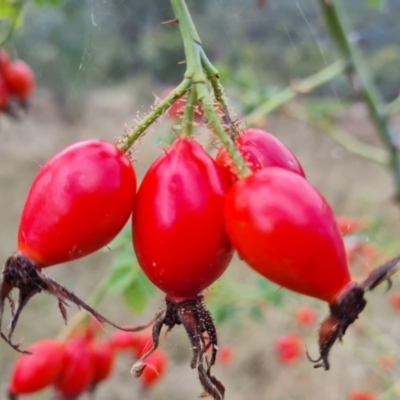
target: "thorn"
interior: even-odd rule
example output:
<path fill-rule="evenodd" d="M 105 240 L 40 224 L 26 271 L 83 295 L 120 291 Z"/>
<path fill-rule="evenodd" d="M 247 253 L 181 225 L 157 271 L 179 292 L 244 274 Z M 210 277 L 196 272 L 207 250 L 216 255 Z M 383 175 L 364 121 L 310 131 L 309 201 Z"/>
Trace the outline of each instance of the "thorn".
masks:
<path fill-rule="evenodd" d="M 160 24 L 164 25 L 175 24 L 179 24 L 179 19 L 177 18 L 169 20 L 166 21 L 164 21 Z"/>
<path fill-rule="evenodd" d="M 181 65 L 186 64 L 186 60 L 185 60 L 178 62 L 178 65 Z"/>

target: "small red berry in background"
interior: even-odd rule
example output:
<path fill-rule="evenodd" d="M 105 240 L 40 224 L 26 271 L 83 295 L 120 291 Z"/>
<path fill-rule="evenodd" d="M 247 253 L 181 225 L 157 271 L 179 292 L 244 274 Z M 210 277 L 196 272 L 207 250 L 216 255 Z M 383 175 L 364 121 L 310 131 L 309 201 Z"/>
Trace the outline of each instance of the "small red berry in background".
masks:
<path fill-rule="evenodd" d="M 168 364 L 168 359 L 165 353 L 161 350 L 157 349 L 146 359 L 145 364 L 146 362 L 146 367 L 143 372 L 140 378 L 141 383 L 144 388 L 148 388 L 154 384 L 163 376 Z"/>
<path fill-rule="evenodd" d="M 111 374 L 114 366 L 115 358 L 115 351 L 113 346 L 111 342 L 107 340 L 102 340 L 97 342 L 92 345 L 92 355 L 94 366 L 94 378 L 92 381 L 92 385 L 95 385 L 104 380 L 108 378 Z"/>
<path fill-rule="evenodd" d="M 304 350 L 303 345 L 302 339 L 299 334 L 295 333 L 291 333 L 286 335 L 282 336 L 275 341 L 275 346 L 278 356 L 280 362 L 284 365 L 288 365 L 293 364 L 299 360 Z"/>
<path fill-rule="evenodd" d="M 349 393 L 349 395 L 348 400 L 378 400 L 378 396 L 375 394 L 371 392 L 362 390 L 356 390 Z"/>
<path fill-rule="evenodd" d="M 28 64 L 21 60 L 17 59 L 12 61 L 7 68 L 4 68 L 3 75 L 5 81 L 9 89 L 18 99 L 22 101 L 26 101 L 33 91 L 36 83 L 34 74 L 32 70 Z"/>
<path fill-rule="evenodd" d="M 68 336 L 69 338 L 73 338 L 78 337 L 84 338 L 90 341 L 94 340 L 98 336 L 104 331 L 103 323 L 91 316 L 87 322 L 81 323 L 74 326 Z"/>
<path fill-rule="evenodd" d="M 6 110 L 9 103 L 9 90 L 3 78 L 0 75 L 0 111 L 2 111 Z M 1 60 L 0 62 L 0 69 L 1 67 Z"/>
<path fill-rule="evenodd" d="M 351 217 L 344 216 L 340 216 L 336 218 L 336 219 L 339 229 L 343 236 L 347 235 L 351 235 L 358 232 L 365 230 L 368 226 L 368 222 L 362 219 L 359 219 Z"/>
<path fill-rule="evenodd" d="M 310 326 L 314 324 L 317 318 L 317 313 L 315 309 L 313 307 L 309 306 L 303 306 L 296 310 L 295 314 L 295 318 L 297 323 L 302 326 Z"/>
<path fill-rule="evenodd" d="M 184 109 L 186 102 L 185 97 L 181 98 L 173 104 L 171 106 L 168 111 L 167 115 L 172 119 L 178 119 L 183 117 Z M 199 101 L 195 108 L 193 116 L 195 121 L 201 121 L 204 114 L 204 111 Z M 162 92 L 161 98 L 164 99 L 168 96 L 171 91 L 175 89 L 175 87 L 168 87 Z"/>
<path fill-rule="evenodd" d="M 90 386 L 94 380 L 95 372 L 94 358 L 92 355 L 91 343 L 87 340 L 82 338 L 74 338 L 66 343 L 64 348 L 65 362 L 65 366 L 60 377 L 56 383 L 55 386 L 59 393 L 65 396 L 74 398 L 89 389 Z"/>
<path fill-rule="evenodd" d="M 145 354 L 148 350 L 150 350 L 153 345 L 153 336 L 152 331 L 146 331 L 148 332 L 143 332 L 139 335 L 138 340 L 134 349 L 134 353 L 137 358 L 139 358 Z"/>
<path fill-rule="evenodd" d="M 34 354 L 22 354 L 18 359 L 12 371 L 9 391 L 11 395 L 15 396 L 21 394 L 33 393 L 42 389 L 56 382 L 66 365 L 65 361 L 62 355 L 63 351 L 63 343 L 53 339 L 44 339 L 33 344 L 26 350 Z"/>
<path fill-rule="evenodd" d="M 388 299 L 389 303 L 394 310 L 399 311 L 400 311 L 400 292 L 394 292 L 388 296 Z"/>
<path fill-rule="evenodd" d="M 235 355 L 235 351 L 233 347 L 229 345 L 226 345 L 221 347 L 218 351 L 217 356 L 217 361 L 222 365 L 229 365 L 234 361 Z"/>
<path fill-rule="evenodd" d="M 118 330 L 116 330 L 113 334 L 111 338 L 111 342 L 114 347 L 116 351 L 124 351 L 126 350 L 137 349 L 142 339 L 142 333 L 134 332 L 129 332 Z M 126 328 L 131 328 L 131 326 L 123 326 Z"/>
<path fill-rule="evenodd" d="M 384 370 L 389 371 L 393 369 L 395 367 L 396 361 L 393 356 L 386 354 L 381 356 L 380 356 L 378 360 L 378 365 Z"/>

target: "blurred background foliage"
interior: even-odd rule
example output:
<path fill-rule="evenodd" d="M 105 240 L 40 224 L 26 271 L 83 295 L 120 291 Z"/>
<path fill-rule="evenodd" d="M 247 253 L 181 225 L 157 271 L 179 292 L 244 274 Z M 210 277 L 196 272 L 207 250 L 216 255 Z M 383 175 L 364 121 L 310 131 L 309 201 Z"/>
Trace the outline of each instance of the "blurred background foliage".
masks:
<path fill-rule="evenodd" d="M 133 1 L 124 0 L 112 1 L 88 0 L 37 0 L 26 4 L 23 23 L 16 31 L 10 48 L 33 67 L 37 74 L 40 86 L 47 86 L 54 90 L 60 100 L 85 92 L 88 88 L 116 84 L 135 77 L 140 71 L 141 79 L 163 84 L 173 84 L 179 82 L 185 67 L 177 64 L 184 59 L 181 38 L 176 25 L 161 25 L 160 22 L 173 18 L 169 3 L 163 0 Z M 280 88 L 287 86 L 291 80 L 301 78 L 316 72 L 337 59 L 338 54 L 324 26 L 320 11 L 315 0 L 291 0 L 269 1 L 260 9 L 255 1 L 229 0 L 189 0 L 188 4 L 209 56 L 219 67 L 223 83 L 229 82 L 233 94 L 239 93 L 245 108 L 251 109 L 262 100 L 268 98 Z M 378 8 L 370 6 L 377 1 L 354 0 L 350 2 L 341 0 L 352 26 L 351 39 L 359 44 L 369 62 L 375 80 L 388 102 L 398 96 L 400 85 L 400 22 L 399 18 L 400 4 L 399 0 L 388 0 Z M 342 76 L 313 93 L 318 96 L 347 96 L 350 90 L 347 79 Z M 54 3 L 61 7 L 36 7 L 41 4 L 48 5 Z M 3 24 L 3 31 L 7 31 L 7 24 Z"/>

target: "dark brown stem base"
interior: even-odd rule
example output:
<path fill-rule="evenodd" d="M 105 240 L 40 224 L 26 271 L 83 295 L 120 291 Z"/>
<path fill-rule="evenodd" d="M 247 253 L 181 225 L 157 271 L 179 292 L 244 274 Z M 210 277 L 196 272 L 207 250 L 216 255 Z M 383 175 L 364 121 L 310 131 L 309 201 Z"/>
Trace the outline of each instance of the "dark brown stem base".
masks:
<path fill-rule="evenodd" d="M 315 368 L 323 367 L 326 371 L 330 369 L 329 358 L 329 354 L 332 347 L 338 340 L 341 341 L 346 332 L 347 328 L 356 320 L 365 307 L 367 303 L 364 297 L 365 292 L 372 290 L 385 281 L 388 283 L 388 290 L 391 286 L 391 281 L 390 277 L 397 272 L 400 265 L 400 256 L 386 263 L 375 270 L 360 284 L 355 284 L 341 294 L 338 298 L 335 303 L 330 306 L 330 314 L 322 323 L 319 332 L 319 345 L 320 355 L 318 359 L 312 359 L 307 352 L 308 359 L 315 364 Z"/>
<path fill-rule="evenodd" d="M 162 310 L 157 314 L 153 327 L 153 347 L 141 357 L 133 366 L 131 371 L 134 376 L 139 377 L 143 372 L 146 367 L 145 361 L 148 356 L 155 351 L 159 344 L 159 339 L 163 326 L 167 326 L 167 333 L 176 325 L 183 325 L 189 338 L 192 348 L 192 357 L 190 365 L 192 369 L 197 368 L 200 382 L 204 390 L 202 397 L 210 396 L 215 400 L 221 400 L 224 398 L 225 388 L 215 377 L 211 375 L 211 368 L 215 363 L 218 349 L 216 329 L 211 315 L 204 305 L 203 296 L 199 295 L 197 298 L 177 303 L 166 298 L 166 308 Z"/>
<path fill-rule="evenodd" d="M 47 276 L 27 258 L 17 252 L 6 261 L 3 271 L 3 280 L 0 287 L 0 335 L 11 347 L 20 352 L 29 354 L 29 352 L 20 350 L 21 343 L 12 343 L 11 339 L 21 313 L 24 307 L 34 295 L 43 291 L 57 298 L 60 311 L 66 324 L 67 322 L 67 312 L 66 307 L 70 302 L 87 311 L 98 320 L 108 324 L 118 329 L 126 331 L 140 331 L 145 329 L 153 323 L 153 321 L 146 325 L 133 328 L 124 328 L 117 325 L 103 316 L 70 291 Z M 7 336 L 2 330 L 2 321 L 6 300 L 10 305 L 12 318 Z M 18 302 L 16 306 L 11 297 L 11 293 L 13 289 L 19 290 L 18 297 Z"/>

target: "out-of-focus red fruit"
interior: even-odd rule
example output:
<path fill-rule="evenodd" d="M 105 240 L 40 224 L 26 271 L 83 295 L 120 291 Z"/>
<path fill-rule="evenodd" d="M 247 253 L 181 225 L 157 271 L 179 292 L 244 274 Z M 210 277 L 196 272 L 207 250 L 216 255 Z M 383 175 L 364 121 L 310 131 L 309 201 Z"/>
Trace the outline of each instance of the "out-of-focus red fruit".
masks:
<path fill-rule="evenodd" d="M 181 98 L 177 101 L 169 108 L 168 113 L 167 115 L 172 119 L 179 119 L 183 117 L 184 109 L 186 102 L 185 97 Z M 204 114 L 204 111 L 202 107 L 200 102 L 198 102 L 194 111 L 194 120 L 200 122 Z M 163 99 L 167 97 L 171 91 L 175 89 L 175 87 L 167 87 L 163 92 L 161 98 Z"/>
<path fill-rule="evenodd" d="M 36 84 L 35 77 L 34 73 L 28 64 L 21 60 L 16 59 L 5 69 L 3 73 L 4 79 L 10 91 L 20 100 L 25 101 L 31 94 Z"/>
<path fill-rule="evenodd" d="M 397 310 L 395 311 L 400 311 L 400 292 L 393 292 L 395 293 L 391 293 L 388 298 L 389 303 L 393 309 Z"/>
<path fill-rule="evenodd" d="M 92 354 L 94 365 L 94 378 L 91 384 L 96 384 L 104 380 L 109 377 L 112 372 L 114 366 L 115 356 L 114 348 L 112 344 L 107 340 L 103 340 L 92 344 Z"/>
<path fill-rule="evenodd" d="M 116 330 L 113 334 L 111 338 L 111 342 L 114 347 L 117 351 L 131 350 L 134 349 L 136 351 L 142 339 L 142 333 L 136 332 L 129 332 L 118 330 Z M 131 326 L 125 326 L 125 328 L 131 328 Z"/>
<path fill-rule="evenodd" d="M 234 361 L 235 355 L 235 351 L 232 346 L 226 345 L 221 347 L 218 351 L 217 356 L 217 360 L 221 365 L 225 365 L 225 366 L 229 365 Z"/>
<path fill-rule="evenodd" d="M 368 226 L 368 222 L 366 220 L 354 218 L 346 216 L 340 216 L 336 219 L 339 229 L 343 236 L 347 235 L 351 235 L 358 232 L 365 230 Z"/>
<path fill-rule="evenodd" d="M 393 356 L 387 354 L 383 354 L 385 355 L 380 356 L 378 360 L 378 364 L 380 367 L 381 368 L 387 371 L 389 371 L 393 369 L 396 363 L 396 361 Z"/>
<path fill-rule="evenodd" d="M 144 332 L 139 335 L 139 339 L 134 350 L 134 353 L 135 357 L 139 358 L 149 350 L 150 350 L 153 344 L 153 336 L 151 331 L 147 331 L 145 332 Z M 147 358 L 146 361 L 147 363 Z"/>
<path fill-rule="evenodd" d="M 238 148 L 244 157 L 249 168 L 254 172 L 268 167 L 279 167 L 293 172 L 305 177 L 305 174 L 300 163 L 291 151 L 278 139 L 270 133 L 260 129 L 249 128 L 245 130 L 238 136 L 234 139 Z M 219 150 L 216 157 L 216 162 L 220 167 L 229 182 L 232 184 L 238 180 L 238 173 L 237 168 L 233 162 L 226 148 L 222 146 Z"/>
<path fill-rule="evenodd" d="M 378 396 L 375 394 L 371 392 L 362 390 L 356 390 L 349 393 L 348 400 L 378 400 Z"/>
<path fill-rule="evenodd" d="M 88 340 L 81 338 L 74 338 L 66 343 L 64 348 L 65 362 L 65 367 L 57 382 L 55 384 L 56 389 L 63 395 L 66 397 L 76 397 L 88 389 L 94 380 L 95 370 L 94 360 L 92 354 L 91 344 Z"/>
<path fill-rule="evenodd" d="M 7 107 L 9 102 L 9 91 L 5 82 L 3 78 L 0 75 L 0 111 L 4 111 Z M 1 60 L 0 62 L 0 69 L 1 67 Z"/>
<path fill-rule="evenodd" d="M 14 395 L 33 393 L 42 389 L 54 383 L 59 378 L 60 374 L 65 367 L 65 361 L 63 357 L 63 343 L 53 339 L 45 339 L 34 343 L 26 350 L 35 354 L 30 355 L 28 354 L 22 354 L 18 359 L 11 374 L 10 385 L 10 393 Z"/>
<path fill-rule="evenodd" d="M 275 347 L 277 351 L 279 360 L 283 365 L 287 365 L 292 364 L 298 361 L 302 354 L 303 350 L 303 344 L 302 339 L 299 334 L 295 333 L 291 333 L 278 338 L 275 342 Z"/>
<path fill-rule="evenodd" d="M 140 377 L 141 384 L 146 388 L 150 387 L 158 381 L 163 375 L 167 367 L 168 359 L 165 353 L 159 349 L 155 350 L 145 361 L 146 365 L 147 365 Z"/>
<path fill-rule="evenodd" d="M 314 324 L 317 318 L 317 313 L 315 309 L 313 307 L 309 306 L 303 306 L 296 310 L 295 314 L 295 318 L 297 323 L 302 326 L 309 326 Z"/>
<path fill-rule="evenodd" d="M 78 337 L 86 339 L 90 341 L 94 340 L 97 337 L 104 331 L 103 324 L 102 322 L 98 320 L 91 316 L 87 322 L 81 323 L 74 326 L 69 334 L 69 337 L 72 338 Z"/>

